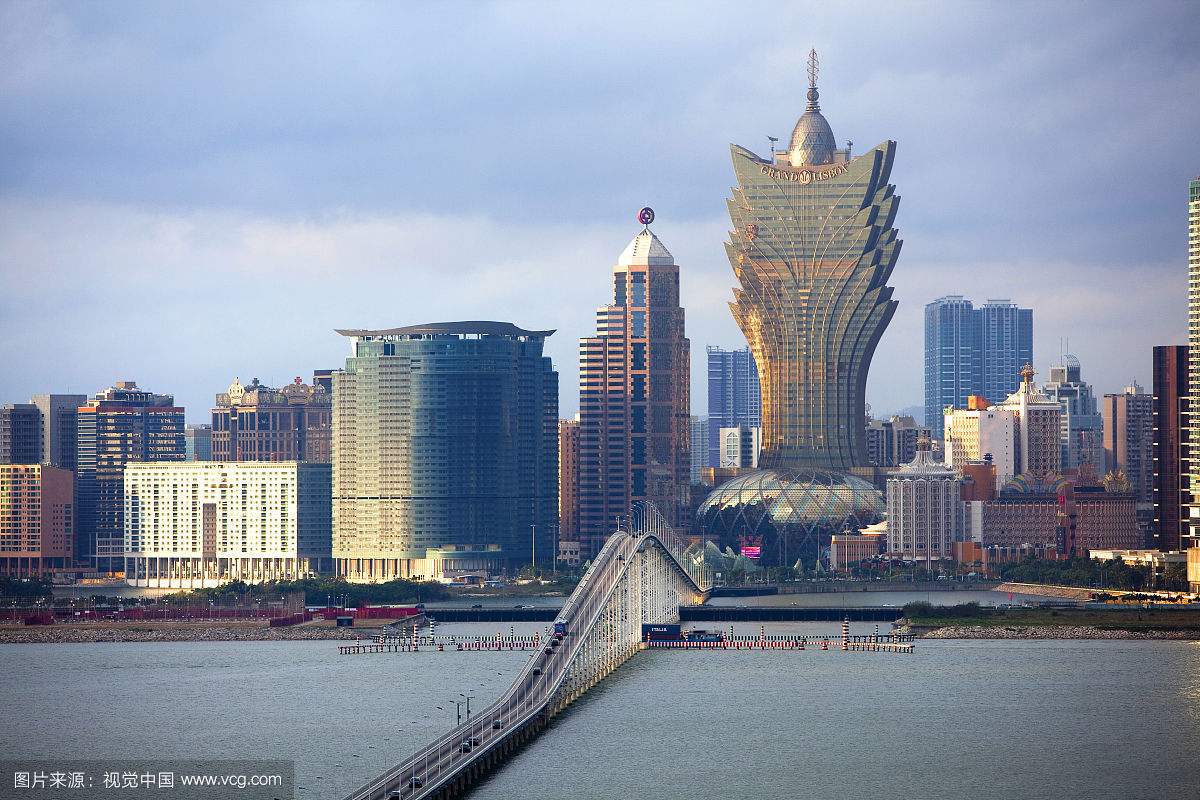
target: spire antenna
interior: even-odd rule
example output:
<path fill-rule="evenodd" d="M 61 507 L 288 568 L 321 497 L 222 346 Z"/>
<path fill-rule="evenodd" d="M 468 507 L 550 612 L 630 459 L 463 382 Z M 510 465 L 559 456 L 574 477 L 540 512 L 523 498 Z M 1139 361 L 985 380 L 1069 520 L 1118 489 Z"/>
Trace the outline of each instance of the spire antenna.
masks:
<path fill-rule="evenodd" d="M 819 60 L 815 48 L 810 50 L 808 61 L 807 73 L 809 80 L 809 88 L 807 94 L 808 103 L 807 108 L 808 111 L 819 111 L 819 93 L 817 89 L 817 80 L 819 69 Z"/>

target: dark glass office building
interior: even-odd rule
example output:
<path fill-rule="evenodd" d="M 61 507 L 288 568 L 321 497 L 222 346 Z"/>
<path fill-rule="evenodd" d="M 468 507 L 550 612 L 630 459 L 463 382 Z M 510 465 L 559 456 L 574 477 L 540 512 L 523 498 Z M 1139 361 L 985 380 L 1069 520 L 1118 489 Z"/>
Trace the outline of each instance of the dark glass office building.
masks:
<path fill-rule="evenodd" d="M 174 397 L 140 390 L 134 382 L 121 382 L 99 393 L 78 410 L 78 452 L 76 481 L 76 558 L 79 563 L 93 566 L 101 572 L 119 572 L 124 567 L 124 468 L 131 462 L 185 461 L 184 408 L 174 406 Z"/>
<path fill-rule="evenodd" d="M 758 371 L 752 354 L 748 348 L 730 350 L 709 346 L 707 350 L 708 412 L 706 466 L 721 467 L 720 429 L 743 426 L 752 428 L 761 426 L 761 394 Z M 701 448 L 705 443 L 693 442 L 693 448 Z"/>
<path fill-rule="evenodd" d="M 968 395 L 982 395 L 992 403 L 999 403 L 1018 390 L 1021 381 L 1020 372 L 1025 365 L 1033 363 L 1033 311 L 1006 300 L 989 300 L 979 309 L 962 296 L 952 295 L 939 298 L 925 306 L 925 396 L 926 424 L 935 438 L 944 439 L 943 410 L 947 407 L 966 408 Z"/>
<path fill-rule="evenodd" d="M 339 574 L 352 581 L 372 582 L 411 577 L 433 577 L 451 553 L 456 563 L 502 564 L 512 571 L 533 561 L 550 566 L 558 521 L 558 377 L 542 348 L 551 331 L 531 331 L 503 322 L 451 322 L 381 330 L 339 330 L 351 340 L 353 351 L 344 368 L 333 375 L 333 554 Z"/>
<path fill-rule="evenodd" d="M 38 407 L 32 404 L 8 404 L 0 408 L 0 464 L 39 464 L 42 460 L 41 416 Z"/>

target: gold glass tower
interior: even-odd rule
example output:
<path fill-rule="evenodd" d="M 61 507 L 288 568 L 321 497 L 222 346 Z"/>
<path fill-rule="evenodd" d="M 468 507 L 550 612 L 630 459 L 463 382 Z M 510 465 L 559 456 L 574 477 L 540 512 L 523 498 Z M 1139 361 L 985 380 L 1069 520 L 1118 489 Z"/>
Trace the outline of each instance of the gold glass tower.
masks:
<path fill-rule="evenodd" d="M 831 535 L 877 521 L 884 509 L 879 490 L 850 471 L 867 469 L 865 388 L 870 359 L 896 307 L 887 283 L 901 247 L 893 224 L 899 200 L 888 181 L 896 146 L 891 140 L 853 158 L 848 144 L 840 149 L 818 103 L 816 51 L 810 53 L 808 107 L 796 124 L 788 149 L 763 158 L 735 144 L 730 148 L 738 185 L 727 205 L 733 226 L 726 250 L 739 284 L 730 306 L 758 365 L 762 397 L 760 470 L 735 478 L 714 491 L 697 512 L 704 532 L 750 557 L 786 566 L 822 559 Z"/>
<path fill-rule="evenodd" d="M 769 467 L 848 469 L 868 466 L 865 441 L 865 389 L 870 359 L 896 305 L 886 284 L 902 245 L 893 226 L 899 198 L 888 181 L 896 144 L 889 140 L 857 157 L 837 147 L 830 126 L 821 113 L 816 82 L 816 52 L 810 53 L 808 107 L 795 126 L 789 149 L 764 159 L 737 145 L 730 146 L 738 184 L 728 205 L 733 227 L 726 249 L 739 283 L 731 309 L 748 342 L 759 369 L 762 391 L 762 466 Z"/>

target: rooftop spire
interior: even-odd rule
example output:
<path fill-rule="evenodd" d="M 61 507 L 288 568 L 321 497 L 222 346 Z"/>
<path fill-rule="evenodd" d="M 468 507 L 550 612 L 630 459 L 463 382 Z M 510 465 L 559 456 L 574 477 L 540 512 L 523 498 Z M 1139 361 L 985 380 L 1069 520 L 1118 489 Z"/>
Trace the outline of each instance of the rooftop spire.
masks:
<path fill-rule="evenodd" d="M 810 50 L 807 71 L 809 79 L 809 88 L 807 94 L 808 103 L 806 109 L 808 111 L 819 111 L 819 93 L 817 89 L 817 78 L 819 70 L 819 60 L 815 48 Z"/>

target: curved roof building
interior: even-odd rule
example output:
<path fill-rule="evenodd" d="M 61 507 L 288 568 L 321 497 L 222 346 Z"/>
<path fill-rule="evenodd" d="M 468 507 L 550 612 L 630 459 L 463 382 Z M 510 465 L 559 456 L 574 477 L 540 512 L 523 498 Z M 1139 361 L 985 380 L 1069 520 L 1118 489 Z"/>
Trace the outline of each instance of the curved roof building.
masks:
<path fill-rule="evenodd" d="M 765 159 L 737 145 L 730 146 L 738 185 L 727 205 L 733 226 L 726 249 L 739 283 L 731 309 L 748 342 L 759 369 L 762 392 L 762 467 L 845 469 L 868 466 L 865 441 L 865 385 L 873 352 L 896 307 L 888 280 L 902 245 L 893 226 L 899 199 L 889 181 L 896 143 L 889 140 L 854 158 L 849 147 L 838 149 L 828 122 L 821 113 L 816 82 L 816 52 L 810 53 L 808 108 L 795 126 L 789 149 Z"/>

